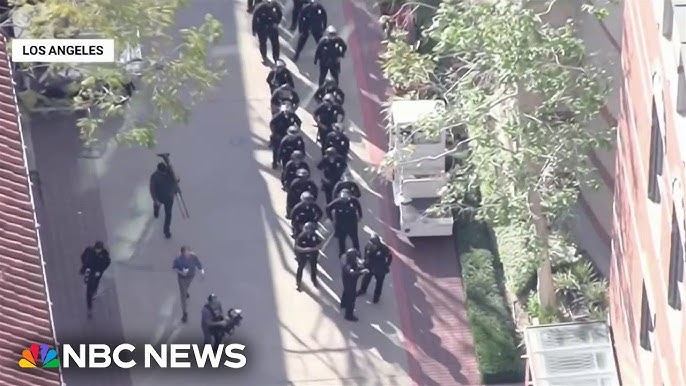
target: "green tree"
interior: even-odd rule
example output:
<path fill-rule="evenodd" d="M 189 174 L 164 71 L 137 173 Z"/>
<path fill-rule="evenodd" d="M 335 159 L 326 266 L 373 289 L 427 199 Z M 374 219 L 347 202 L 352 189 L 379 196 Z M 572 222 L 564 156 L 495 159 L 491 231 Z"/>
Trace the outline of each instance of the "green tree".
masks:
<path fill-rule="evenodd" d="M 464 166 L 451 172 L 451 178 L 443 196 L 442 207 L 447 210 L 459 207 L 466 191 L 478 185 L 481 196 L 480 215 L 496 227 L 507 228 L 523 240 L 523 253 L 536 254 L 539 298 L 542 307 L 556 307 L 549 251 L 551 232 L 556 233 L 576 201 L 580 184 L 595 184 L 593 169 L 587 154 L 594 149 L 609 146 L 613 133 L 586 129 L 604 105 L 609 82 L 604 70 L 596 65 L 577 36 L 571 21 L 562 26 L 551 26 L 532 10 L 510 1 L 490 2 L 464 2 L 457 0 L 446 0 L 440 6 L 426 35 L 432 40 L 432 51 L 421 54 L 413 51 L 400 31 L 389 41 L 387 52 L 382 58 L 382 67 L 386 76 L 394 86 L 428 85 L 449 103 L 445 113 L 429 118 L 419 126 L 432 133 L 462 125 L 468 128 L 470 155 Z"/>
<path fill-rule="evenodd" d="M 212 48 L 221 38 L 223 33 L 222 24 L 208 13 L 200 25 L 181 29 L 175 28 L 176 14 L 189 4 L 189 0 L 16 0 L 10 3 L 11 7 L 2 26 L 21 32 L 18 37 L 43 38 L 114 38 L 117 55 L 128 49 L 129 57 L 111 64 L 65 64 L 59 63 L 39 64 L 33 63 L 21 66 L 21 71 L 36 83 L 55 82 L 57 78 L 69 78 L 68 98 L 50 98 L 36 92 L 34 87 L 20 93 L 22 104 L 31 110 L 37 106 L 86 112 L 78 121 L 84 142 L 91 143 L 96 140 L 97 130 L 105 120 L 124 116 L 127 110 L 125 86 L 133 81 L 148 106 L 145 116 L 128 116 L 129 123 L 127 129 L 119 133 L 117 139 L 126 143 L 154 147 L 157 131 L 170 125 L 187 122 L 192 108 L 221 79 L 223 72 L 219 62 L 212 62 L 209 54 Z M 143 51 L 137 59 L 136 50 Z M 74 78 L 65 74 L 78 74 Z"/>

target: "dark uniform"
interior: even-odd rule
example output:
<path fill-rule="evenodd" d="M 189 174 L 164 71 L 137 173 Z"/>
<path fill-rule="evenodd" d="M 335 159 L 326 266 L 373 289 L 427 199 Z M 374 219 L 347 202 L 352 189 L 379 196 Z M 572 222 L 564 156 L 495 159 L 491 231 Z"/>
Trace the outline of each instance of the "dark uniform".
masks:
<path fill-rule="evenodd" d="M 330 79 L 325 81 L 324 85 L 323 85 L 314 93 L 314 98 L 318 103 L 322 103 L 325 95 L 329 94 L 333 95 L 335 103 L 342 106 L 345 101 L 345 94 L 336 84 L 332 79 Z"/>
<path fill-rule="evenodd" d="M 92 301 L 94 296 L 97 292 L 102 276 L 111 263 L 109 252 L 104 248 L 104 244 L 101 242 L 97 242 L 92 246 L 86 247 L 81 256 L 81 260 L 82 264 L 79 273 L 84 276 L 84 281 L 86 285 L 86 302 L 89 319 L 92 315 Z"/>
<path fill-rule="evenodd" d="M 287 162 L 283 169 L 282 173 L 281 178 L 282 185 L 285 191 L 289 187 L 292 182 L 296 177 L 296 172 L 301 169 L 308 170 L 306 171 L 311 172 L 310 167 L 305 161 L 301 160 L 295 160 L 291 159 L 291 160 Z"/>
<path fill-rule="evenodd" d="M 341 157 L 347 158 L 349 152 L 350 146 L 350 141 L 348 137 L 343 133 L 341 129 L 336 129 L 329 132 L 325 137 L 322 142 L 322 153 L 323 155 L 326 149 L 332 147 L 336 150 Z"/>
<path fill-rule="evenodd" d="M 325 101 L 316 108 L 313 113 L 318 129 L 317 141 L 321 142 L 332 129 L 333 124 L 340 122 L 345 116 L 345 110 L 339 105 L 332 103 L 332 101 Z"/>
<path fill-rule="evenodd" d="M 271 133 L 270 138 L 270 147 L 272 150 L 273 155 L 272 166 L 275 170 L 277 168 L 279 160 L 279 153 L 281 141 L 287 134 L 288 128 L 294 126 L 300 128 L 302 121 L 294 112 L 286 109 L 281 109 L 281 111 L 274 116 L 270 122 L 270 129 Z"/>
<path fill-rule="evenodd" d="M 266 61 L 267 41 L 269 40 L 272 50 L 272 57 L 275 62 L 279 59 L 280 54 L 280 50 L 278 30 L 278 26 L 282 19 L 283 13 L 280 5 L 276 2 L 272 0 L 268 0 L 259 4 L 255 9 L 252 21 L 252 30 L 253 34 L 258 36 L 260 54 L 265 62 Z"/>
<path fill-rule="evenodd" d="M 359 319 L 354 315 L 357 287 L 357 282 L 359 277 L 369 272 L 365 269 L 361 268 L 357 260 L 359 253 L 355 249 L 347 252 L 342 260 L 342 273 L 343 291 L 341 298 L 340 307 L 345 310 L 345 319 L 351 321 L 356 321 Z"/>
<path fill-rule="evenodd" d="M 290 32 L 291 31 L 295 31 L 298 26 L 298 23 L 301 12 L 303 8 L 308 1 L 306 0 L 293 0 L 293 6 L 291 18 L 291 23 L 289 27 Z"/>
<path fill-rule="evenodd" d="M 315 232 L 316 226 L 311 223 L 307 223 L 306 230 L 297 235 L 294 244 L 295 253 L 298 266 L 296 274 L 296 287 L 300 292 L 302 276 L 305 266 L 309 263 L 310 268 L 311 280 L 314 286 L 318 288 L 317 275 L 317 262 L 319 253 L 318 249 L 324 240 Z M 308 251 L 303 251 L 302 249 L 306 249 Z"/>
<path fill-rule="evenodd" d="M 355 197 L 341 198 L 334 199 L 326 208 L 327 217 L 332 218 L 334 223 L 334 236 L 338 239 L 339 247 L 339 253 L 342 254 L 346 249 L 346 238 L 350 237 L 354 248 L 359 250 L 358 226 L 358 222 L 362 217 L 362 210 L 359 202 Z"/>
<path fill-rule="evenodd" d="M 338 197 L 343 190 L 348 190 L 352 196 L 358 199 L 361 197 L 361 191 L 358 185 L 354 181 L 350 180 L 344 180 L 337 182 L 333 190 L 333 196 Z"/>
<path fill-rule="evenodd" d="M 320 72 L 318 85 L 322 85 L 323 84 L 328 73 L 329 72 L 338 85 L 340 84 L 339 80 L 340 68 L 340 59 L 344 57 L 347 50 L 347 45 L 342 39 L 334 34 L 333 36 L 327 35 L 319 41 L 315 54 L 314 63 L 315 65 L 319 64 L 319 68 Z"/>
<path fill-rule="evenodd" d="M 337 155 L 328 156 L 322 159 L 316 167 L 323 172 L 322 189 L 326 196 L 326 200 L 327 204 L 331 202 L 333 198 L 333 190 L 335 185 L 342 177 L 347 167 L 346 160 L 342 157 L 336 154 Z"/>
<path fill-rule="evenodd" d="M 370 242 L 365 246 L 364 255 L 364 266 L 371 271 L 363 276 L 360 288 L 357 296 L 365 294 L 373 276 L 375 279 L 375 287 L 373 297 L 373 302 L 378 304 L 381 294 L 385 275 L 389 273 L 392 260 L 392 254 L 389 248 L 375 235 Z"/>
<path fill-rule="evenodd" d="M 315 223 L 315 224 L 319 222 L 323 216 L 323 211 L 314 200 L 308 200 L 306 201 L 302 201 L 293 207 L 291 211 L 291 223 L 293 230 L 293 235 L 296 236 L 301 233 L 305 224 L 309 222 Z"/>
<path fill-rule="evenodd" d="M 300 200 L 301 195 L 305 192 L 309 192 L 314 198 L 316 200 L 318 196 L 318 188 L 314 182 L 309 179 L 309 176 L 305 177 L 298 177 L 293 180 L 287 190 L 287 197 L 286 218 L 291 220 L 291 212 L 293 208 Z"/>
<path fill-rule="evenodd" d="M 289 84 L 291 88 L 294 88 L 294 81 L 291 72 L 285 67 L 276 67 L 270 71 L 266 79 L 266 81 L 270 88 L 270 93 L 273 93 L 279 87 L 285 84 Z"/>
<path fill-rule="evenodd" d="M 273 115 L 279 107 L 286 103 L 290 103 L 294 111 L 296 110 L 300 103 L 300 99 L 299 96 L 293 87 L 288 84 L 284 84 L 274 90 L 270 101 L 272 108 Z"/>
<path fill-rule="evenodd" d="M 169 170 L 167 165 L 163 163 L 159 163 L 155 172 L 151 175 L 149 185 L 150 194 L 153 200 L 153 214 L 156 219 L 159 215 L 160 206 L 164 206 L 164 219 L 163 232 L 167 239 L 171 237 L 170 227 L 172 216 L 172 209 L 174 202 L 175 196 L 178 190 L 178 186 L 177 182 L 172 174 Z"/>
<path fill-rule="evenodd" d="M 303 8 L 300 14 L 298 26 L 299 28 L 299 36 L 293 60 L 297 61 L 310 35 L 312 35 L 316 45 L 321 40 L 328 21 L 327 13 L 324 7 L 318 2 L 311 0 Z"/>
<path fill-rule="evenodd" d="M 282 166 L 284 166 L 290 159 L 293 152 L 297 150 L 305 154 L 305 143 L 303 139 L 301 134 L 287 134 L 281 141 L 279 148 L 279 158 Z"/>

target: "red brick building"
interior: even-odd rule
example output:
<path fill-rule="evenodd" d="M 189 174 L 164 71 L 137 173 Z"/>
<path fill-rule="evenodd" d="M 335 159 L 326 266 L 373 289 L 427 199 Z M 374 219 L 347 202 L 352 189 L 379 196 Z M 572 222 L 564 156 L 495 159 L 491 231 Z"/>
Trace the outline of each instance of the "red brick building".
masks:
<path fill-rule="evenodd" d="M 42 343 L 55 346 L 54 327 L 41 250 L 25 150 L 14 87 L 10 62 L 7 53 L 7 41 L 0 33 L 0 385 L 23 386 L 57 386 L 62 384 L 60 371 L 33 369 L 21 369 L 18 365 L 21 353 L 33 343 Z"/>
<path fill-rule="evenodd" d="M 622 380 L 624 385 L 686 385 L 686 291 L 684 285 L 684 243 L 686 239 L 685 197 L 686 125 L 686 78 L 683 71 L 686 58 L 686 0 L 625 0 L 623 14 L 622 65 L 624 76 L 622 88 L 617 147 L 614 211 L 613 256 L 611 267 L 611 319 Z"/>

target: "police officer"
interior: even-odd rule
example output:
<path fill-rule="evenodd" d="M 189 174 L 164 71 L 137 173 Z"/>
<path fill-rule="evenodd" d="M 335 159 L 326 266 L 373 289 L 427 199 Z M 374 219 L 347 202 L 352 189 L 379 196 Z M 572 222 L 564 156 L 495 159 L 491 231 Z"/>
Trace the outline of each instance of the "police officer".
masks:
<path fill-rule="evenodd" d="M 351 178 L 349 171 L 345 172 L 341 180 L 335 186 L 333 190 L 333 197 L 339 197 L 342 190 L 346 190 L 350 191 L 351 195 L 359 200 L 361 196 L 361 191 L 357 183 Z"/>
<path fill-rule="evenodd" d="M 291 23 L 289 27 L 290 32 L 294 32 L 298 26 L 298 21 L 301 14 L 301 12 L 303 8 L 307 2 L 307 0 L 293 0 L 293 6 L 291 18 Z"/>
<path fill-rule="evenodd" d="M 378 303 L 381 295 L 385 275 L 389 273 L 392 260 L 392 254 L 388 246 L 383 243 L 381 239 L 377 234 L 373 234 L 364 249 L 364 267 L 370 271 L 362 277 L 361 285 L 357 295 L 360 296 L 365 294 L 373 277 L 375 280 L 375 287 L 373 297 L 373 303 Z"/>
<path fill-rule="evenodd" d="M 222 305 L 215 294 L 210 294 L 205 305 L 203 306 L 201 316 L 201 327 L 203 334 L 205 344 L 211 344 L 214 348 L 216 350 L 223 339 L 227 321 L 224 315 Z"/>
<path fill-rule="evenodd" d="M 274 90 L 271 97 L 272 114 L 279 110 L 276 110 L 285 103 L 289 103 L 292 107 L 293 111 L 297 110 L 300 103 L 300 99 L 297 93 L 294 88 L 289 84 L 283 84 Z"/>
<path fill-rule="evenodd" d="M 332 124 L 342 122 L 345 116 L 345 112 L 342 106 L 335 104 L 335 100 L 333 94 L 326 94 L 323 98 L 322 103 L 314 110 L 313 114 L 318 130 L 317 141 L 321 142 L 332 129 Z"/>
<path fill-rule="evenodd" d="M 288 128 L 292 126 L 301 127 L 302 122 L 298 116 L 292 111 L 289 103 L 286 103 L 280 106 L 280 111 L 274 116 L 270 122 L 270 130 L 271 132 L 269 144 L 273 154 L 272 166 L 273 170 L 278 168 L 279 154 L 280 143 L 287 134 Z"/>
<path fill-rule="evenodd" d="M 294 62 L 298 60 L 301 53 L 311 33 L 316 45 L 322 38 L 323 33 L 327 25 L 328 19 L 327 13 L 324 7 L 320 4 L 318 0 L 308 0 L 306 4 L 303 8 L 300 14 L 298 26 L 299 28 L 299 36 L 293 60 Z"/>
<path fill-rule="evenodd" d="M 333 220 L 334 226 L 334 234 L 338 240 L 339 246 L 339 254 L 342 254 L 346 249 L 346 238 L 350 237 L 354 248 L 359 250 L 358 227 L 358 222 L 362 217 L 362 211 L 360 203 L 356 198 L 352 197 L 349 191 L 343 190 L 338 198 L 327 205 L 326 210 L 327 217 Z"/>
<path fill-rule="evenodd" d="M 346 252 L 341 254 L 343 290 L 341 297 L 340 307 L 345 310 L 345 319 L 354 322 L 359 320 L 354 314 L 355 304 L 356 298 L 357 282 L 360 276 L 367 274 L 369 270 L 362 267 L 359 252 L 355 249 L 350 249 Z"/>
<path fill-rule="evenodd" d="M 254 11 L 252 22 L 252 30 L 253 36 L 257 35 L 259 43 L 259 49 L 264 63 L 267 63 L 267 40 L 269 40 L 272 50 L 272 57 L 274 62 L 278 61 L 280 54 L 279 36 L 278 31 L 278 26 L 283 17 L 283 12 L 280 5 L 275 0 L 266 0 L 258 4 Z"/>
<path fill-rule="evenodd" d="M 79 274 L 84 276 L 84 282 L 86 285 L 86 294 L 87 316 L 90 320 L 92 317 L 92 302 L 93 298 L 97 292 L 102 276 L 111 263 L 111 261 L 108 250 L 106 250 L 102 241 L 96 241 L 93 246 L 89 246 L 85 248 L 81 256 L 81 260 L 82 264 L 80 269 Z"/>
<path fill-rule="evenodd" d="M 282 85 L 289 84 L 294 89 L 294 82 L 293 77 L 291 73 L 286 66 L 285 62 L 282 60 L 277 60 L 273 69 L 269 73 L 266 80 L 270 88 L 271 95 L 276 89 Z"/>
<path fill-rule="evenodd" d="M 296 172 L 296 177 L 287 188 L 287 195 L 286 218 L 291 220 L 291 212 L 294 206 L 299 202 L 301 197 L 304 192 L 309 192 L 314 198 L 316 200 L 318 196 L 318 188 L 314 182 L 309 179 L 310 175 L 308 171 L 304 169 L 301 169 Z"/>
<path fill-rule="evenodd" d="M 162 205 L 164 208 L 164 219 L 163 232 L 166 238 L 171 238 L 170 226 L 172 217 L 172 209 L 174 202 L 175 196 L 178 190 L 178 182 L 169 168 L 164 162 L 158 163 L 156 171 L 151 174 L 149 185 L 149 189 L 153 202 L 153 213 L 155 218 L 159 218 L 159 210 Z"/>
<path fill-rule="evenodd" d="M 314 95 L 314 99 L 319 103 L 323 103 L 323 97 L 327 94 L 331 94 L 334 96 L 334 100 L 336 104 L 343 106 L 345 99 L 345 94 L 342 89 L 340 89 L 335 80 L 329 75 L 327 75 L 324 84 L 320 86 Z"/>
<path fill-rule="evenodd" d="M 287 134 L 281 141 L 279 148 L 279 157 L 282 167 L 289 161 L 294 151 L 299 151 L 305 154 L 305 143 L 301 133 L 297 126 L 292 126 L 287 130 Z"/>
<path fill-rule="evenodd" d="M 295 205 L 291 211 L 291 223 L 293 230 L 293 236 L 294 238 L 301 233 L 304 225 L 309 222 L 315 223 L 315 224 L 319 222 L 323 216 L 323 211 L 317 204 L 314 196 L 308 191 L 301 194 L 299 203 Z"/>
<path fill-rule="evenodd" d="M 333 147 L 330 147 L 325 150 L 325 156 L 316 167 L 323 173 L 322 184 L 322 190 L 325 192 L 327 204 L 331 202 L 333 198 L 333 190 L 335 185 L 341 178 L 347 168 L 347 163 L 345 159 L 339 155 Z"/>
<path fill-rule="evenodd" d="M 311 172 L 309 165 L 304 161 L 305 155 L 301 151 L 297 150 L 291 154 L 291 158 L 286 164 L 283 169 L 281 176 L 282 188 L 285 192 L 291 183 L 296 177 L 296 172 L 301 169 L 305 169 L 309 172 Z"/>
<path fill-rule="evenodd" d="M 346 158 L 347 159 L 350 147 L 350 142 L 349 138 L 345 135 L 343 125 L 339 123 L 336 123 L 332 125 L 333 130 L 328 133 L 325 137 L 322 142 L 322 155 L 324 155 L 326 149 L 331 147 L 334 148 L 341 157 Z"/>
<path fill-rule="evenodd" d="M 326 31 L 326 35 L 323 39 L 319 41 L 315 54 L 314 61 L 315 65 L 319 64 L 319 68 L 320 72 L 318 85 L 322 86 L 329 71 L 334 80 L 339 84 L 340 64 L 340 59 L 344 57 L 347 50 L 347 46 L 343 39 L 338 36 L 337 31 L 334 26 L 329 26 Z"/>
<path fill-rule="evenodd" d="M 247 12 L 252 13 L 254 10 L 255 6 L 260 4 L 263 1 L 261 0 L 248 0 L 248 5 Z"/>
<path fill-rule="evenodd" d="M 301 282 L 303 273 L 305 266 L 309 263 L 312 284 L 316 287 L 318 287 L 317 275 L 317 262 L 321 245 L 323 240 L 316 232 L 317 227 L 315 222 L 309 222 L 304 225 L 302 232 L 295 237 L 294 249 L 298 266 L 296 274 L 296 287 L 298 291 L 302 291 Z"/>

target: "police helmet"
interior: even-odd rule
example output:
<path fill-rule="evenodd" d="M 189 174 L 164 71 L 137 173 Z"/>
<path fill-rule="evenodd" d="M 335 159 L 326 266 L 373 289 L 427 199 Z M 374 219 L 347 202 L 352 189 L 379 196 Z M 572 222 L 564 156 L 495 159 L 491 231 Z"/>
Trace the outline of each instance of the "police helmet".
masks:
<path fill-rule="evenodd" d="M 350 190 L 346 189 L 342 189 L 344 190 L 341 190 L 340 195 L 339 193 L 340 198 L 347 199 L 351 198 L 351 194 Z"/>
<path fill-rule="evenodd" d="M 276 68 L 281 69 L 285 68 L 286 67 L 286 63 L 282 60 L 280 59 L 276 61 L 275 66 Z"/>
<path fill-rule="evenodd" d="M 328 35 L 332 36 L 337 34 L 337 30 L 336 29 L 333 25 L 329 25 L 326 30 L 327 35 Z"/>
<path fill-rule="evenodd" d="M 307 169 L 298 169 L 296 172 L 296 176 L 302 178 L 304 178 L 309 177 L 309 173 Z"/>
<path fill-rule="evenodd" d="M 377 245 L 381 243 L 381 239 L 379 235 L 375 233 L 373 233 L 370 238 L 370 242 L 373 244 Z"/>
<path fill-rule="evenodd" d="M 334 98 L 333 94 L 329 93 L 328 93 L 322 98 L 323 102 L 335 103 L 334 102 L 335 98 Z"/>
<path fill-rule="evenodd" d="M 287 131 L 288 134 L 298 134 L 300 131 L 297 126 L 290 126 Z"/>
<path fill-rule="evenodd" d="M 290 111 L 290 103 L 282 103 L 280 107 L 280 111 L 283 112 Z"/>
<path fill-rule="evenodd" d="M 314 200 L 314 196 L 309 192 L 305 191 L 307 192 L 303 192 L 300 197 L 301 201 L 310 201 Z"/>
<path fill-rule="evenodd" d="M 157 170 L 161 172 L 163 172 L 167 170 L 167 165 L 163 162 L 161 162 L 157 164 Z"/>
<path fill-rule="evenodd" d="M 291 159 L 296 160 L 303 160 L 304 158 L 304 153 L 299 150 L 295 150 L 291 155 Z"/>
<path fill-rule="evenodd" d="M 325 155 L 328 156 L 333 156 L 338 154 L 338 153 L 334 147 L 330 147 L 326 149 L 325 150 Z"/>
<path fill-rule="evenodd" d="M 313 232 L 315 231 L 317 227 L 315 223 L 313 222 L 308 222 L 303 226 L 303 230 L 307 232 Z"/>
<path fill-rule="evenodd" d="M 344 131 L 344 126 L 340 123 L 334 123 L 332 126 L 333 130 L 341 132 Z"/>
<path fill-rule="evenodd" d="M 329 74 L 328 73 L 325 79 L 325 83 L 324 84 L 328 86 L 336 85 L 337 87 L 337 83 L 335 79 Z"/>
<path fill-rule="evenodd" d="M 216 300 L 217 300 L 217 298 L 216 294 L 212 293 L 208 296 L 207 301 L 209 303 L 210 303 Z"/>

